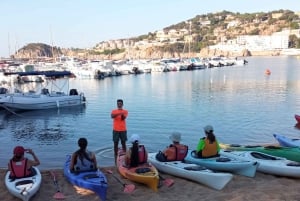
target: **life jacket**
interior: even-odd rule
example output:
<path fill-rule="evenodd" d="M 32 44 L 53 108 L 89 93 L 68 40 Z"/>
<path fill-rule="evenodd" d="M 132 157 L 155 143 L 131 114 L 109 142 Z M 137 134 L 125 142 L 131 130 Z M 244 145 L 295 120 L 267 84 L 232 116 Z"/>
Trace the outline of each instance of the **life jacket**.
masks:
<path fill-rule="evenodd" d="M 209 143 L 211 142 L 206 138 L 204 140 L 205 144 L 204 149 L 202 151 L 202 157 L 207 157 L 214 156 L 218 154 L 217 146 L 217 142 L 215 140 L 213 143 Z"/>
<path fill-rule="evenodd" d="M 87 151 L 87 154 L 89 158 L 88 159 L 84 157 L 83 156 L 82 161 L 77 154 L 75 161 L 76 163 L 74 165 L 74 171 L 79 172 L 83 171 L 87 171 L 96 169 L 96 167 L 94 167 L 94 161 L 90 158 L 92 158 L 92 152 Z"/>
<path fill-rule="evenodd" d="M 25 158 L 20 161 L 15 162 L 17 161 L 10 160 L 10 169 L 11 167 L 10 177 L 15 178 L 21 178 L 26 177 L 31 175 L 32 173 L 31 169 L 28 169 L 27 166 L 28 159 L 26 158 Z"/>
<path fill-rule="evenodd" d="M 147 161 L 147 156 L 148 158 L 144 145 L 139 145 L 139 151 L 138 149 L 139 157 L 139 162 L 140 164 L 148 162 Z"/>
<path fill-rule="evenodd" d="M 180 144 L 173 144 L 171 145 L 170 145 L 168 149 L 165 152 L 167 157 L 167 161 L 182 161 L 184 159 L 188 152 L 188 146 Z"/>

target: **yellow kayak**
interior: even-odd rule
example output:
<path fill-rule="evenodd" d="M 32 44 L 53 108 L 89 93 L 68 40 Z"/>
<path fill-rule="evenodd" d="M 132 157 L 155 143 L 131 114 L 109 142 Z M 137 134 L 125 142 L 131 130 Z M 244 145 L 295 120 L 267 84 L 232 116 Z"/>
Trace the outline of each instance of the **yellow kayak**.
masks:
<path fill-rule="evenodd" d="M 156 192 L 157 192 L 159 183 L 159 174 L 156 168 L 152 165 L 147 163 L 139 165 L 138 167 L 134 167 L 130 168 L 126 167 L 125 162 L 125 154 L 126 153 L 121 150 L 119 150 L 117 160 L 117 165 L 119 173 L 124 177 L 130 180 L 135 182 L 144 184 L 148 186 Z"/>

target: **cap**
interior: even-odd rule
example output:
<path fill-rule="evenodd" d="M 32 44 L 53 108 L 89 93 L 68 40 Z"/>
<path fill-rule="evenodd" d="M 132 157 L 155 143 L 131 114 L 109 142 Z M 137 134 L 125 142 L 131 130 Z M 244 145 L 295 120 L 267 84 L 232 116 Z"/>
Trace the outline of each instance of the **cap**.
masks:
<path fill-rule="evenodd" d="M 16 146 L 14 149 L 13 153 L 16 155 L 23 155 L 25 151 L 24 147 L 20 146 Z"/>
<path fill-rule="evenodd" d="M 174 132 L 169 136 L 170 140 L 171 140 L 175 142 L 180 142 L 181 140 L 181 133 L 177 132 Z"/>
<path fill-rule="evenodd" d="M 208 125 L 204 127 L 204 131 L 206 132 L 210 132 L 213 131 L 213 127 L 210 125 Z"/>
<path fill-rule="evenodd" d="M 135 134 L 131 135 L 131 136 L 129 140 L 132 144 L 133 143 L 136 141 L 140 141 L 140 139 L 139 135 Z"/>

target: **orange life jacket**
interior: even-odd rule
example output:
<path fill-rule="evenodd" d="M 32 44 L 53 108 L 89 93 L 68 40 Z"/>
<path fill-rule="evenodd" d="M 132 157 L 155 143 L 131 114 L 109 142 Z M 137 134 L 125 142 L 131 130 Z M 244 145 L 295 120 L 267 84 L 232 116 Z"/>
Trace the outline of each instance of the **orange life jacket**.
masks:
<path fill-rule="evenodd" d="M 180 161 L 184 159 L 187 154 L 188 150 L 188 146 L 180 144 L 174 144 L 170 145 L 168 149 L 164 152 L 167 157 L 167 161 Z"/>
<path fill-rule="evenodd" d="M 212 143 L 210 143 L 210 142 L 206 137 L 204 141 L 205 143 L 205 145 L 203 150 L 202 151 L 202 157 L 207 157 L 214 156 L 218 154 L 217 142 L 215 141 Z"/>
<path fill-rule="evenodd" d="M 10 177 L 19 178 L 30 176 L 32 172 L 27 167 L 27 163 L 28 159 L 26 158 L 25 158 L 21 161 L 16 162 L 12 160 L 10 160 L 10 169 L 11 167 Z"/>

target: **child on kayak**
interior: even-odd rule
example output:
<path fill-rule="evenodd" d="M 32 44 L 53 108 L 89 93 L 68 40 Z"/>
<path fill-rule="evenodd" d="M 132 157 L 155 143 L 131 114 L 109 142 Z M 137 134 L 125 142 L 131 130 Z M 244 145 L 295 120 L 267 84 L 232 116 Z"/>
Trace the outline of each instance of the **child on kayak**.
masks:
<path fill-rule="evenodd" d="M 213 127 L 210 125 L 208 125 L 204 127 L 204 129 L 206 137 L 204 137 L 200 139 L 196 149 L 196 152 L 199 158 L 205 158 L 219 156 L 220 147 L 218 141 L 217 141 L 213 131 Z"/>
<path fill-rule="evenodd" d="M 13 155 L 14 153 L 12 160 L 11 158 L 8 164 L 8 169 L 10 172 L 10 178 L 21 178 L 31 176 L 35 174 L 34 170 L 33 170 L 32 166 L 38 166 L 40 163 L 40 161 L 32 150 L 33 149 L 24 149 L 24 147 L 22 146 L 17 146 L 14 148 Z M 23 156 L 25 152 L 31 154 L 34 160 L 31 160 Z"/>
<path fill-rule="evenodd" d="M 166 161 L 182 161 L 185 157 L 188 151 L 188 146 L 186 145 L 180 144 L 181 138 L 181 133 L 177 132 L 173 132 L 169 137 L 169 138 L 172 142 L 163 152 L 164 155 L 166 159 Z"/>
<path fill-rule="evenodd" d="M 127 150 L 126 155 L 125 162 L 127 167 L 136 167 L 139 165 L 147 162 L 148 156 L 147 152 L 144 146 L 139 144 L 140 140 L 140 139 L 139 135 L 135 134 L 134 134 L 130 137 L 129 141 L 132 143 L 132 147 Z"/>
<path fill-rule="evenodd" d="M 70 171 L 73 172 L 81 172 L 85 171 L 96 170 L 97 168 L 97 163 L 95 155 L 93 152 L 87 150 L 87 148 L 88 142 L 86 138 L 81 138 L 78 140 L 78 144 L 79 148 L 76 152 L 75 151 L 72 155 L 70 166 Z"/>

